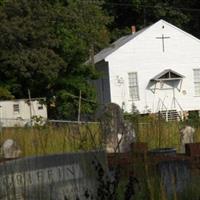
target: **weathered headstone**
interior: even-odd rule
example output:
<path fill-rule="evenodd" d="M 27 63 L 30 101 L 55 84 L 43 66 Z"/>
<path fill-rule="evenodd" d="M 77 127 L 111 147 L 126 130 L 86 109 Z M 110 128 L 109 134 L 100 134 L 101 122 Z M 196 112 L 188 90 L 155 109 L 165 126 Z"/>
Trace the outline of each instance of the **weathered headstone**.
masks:
<path fill-rule="evenodd" d="M 190 174 L 189 165 L 188 161 L 184 160 L 172 160 L 170 161 L 164 161 L 160 162 L 157 166 L 157 169 L 161 176 L 161 180 L 164 187 L 164 189 L 168 198 L 166 199 L 170 199 L 172 198 L 174 194 L 183 192 L 187 187 L 190 182 Z"/>
<path fill-rule="evenodd" d="M 193 143 L 194 141 L 194 137 L 195 129 L 193 127 L 186 125 L 185 127 L 180 130 L 180 136 L 181 150 L 180 148 L 181 153 L 185 153 L 185 144 L 189 143 Z"/>
<path fill-rule="evenodd" d="M 9 139 L 5 140 L 2 146 L 2 150 L 3 156 L 4 158 L 9 159 L 18 158 L 20 156 L 21 152 L 20 148 L 16 141 L 15 141 L 12 139 Z"/>
<path fill-rule="evenodd" d="M 104 136 L 105 136 L 106 150 L 108 153 L 112 153 L 118 151 L 118 145 L 119 147 L 118 141 L 119 143 L 118 134 L 122 134 L 123 124 L 123 115 L 121 109 L 117 104 L 111 103 L 107 105 L 106 104 L 105 109 L 103 115 L 101 118 L 102 127 Z"/>
<path fill-rule="evenodd" d="M 121 136 L 121 138 L 119 144 L 119 152 L 127 152 L 131 151 L 131 144 L 135 142 L 136 142 L 136 136 L 134 128 L 132 124 L 128 121 L 124 121 L 123 132 Z"/>
<path fill-rule="evenodd" d="M 94 163 L 99 162 L 106 170 L 105 159 L 105 153 L 102 151 L 94 152 L 70 153 L 26 158 L 15 160 L 0 164 L 0 195 L 2 200 L 6 200 L 10 199 L 15 200 L 24 200 L 28 199 L 35 200 L 78 200 L 82 200 L 87 199 L 88 195 L 94 199 L 96 199 L 95 195 L 97 195 L 96 191 L 98 186 L 97 173 Z"/>
<path fill-rule="evenodd" d="M 134 143 L 136 137 L 134 129 L 131 123 L 127 121 L 125 121 L 123 117 L 123 113 L 121 109 L 117 104 L 111 103 L 107 105 L 106 105 L 103 116 L 101 118 L 102 127 L 105 138 L 106 147 L 106 151 L 109 153 L 120 152 L 127 152 L 131 150 L 130 144 Z"/>

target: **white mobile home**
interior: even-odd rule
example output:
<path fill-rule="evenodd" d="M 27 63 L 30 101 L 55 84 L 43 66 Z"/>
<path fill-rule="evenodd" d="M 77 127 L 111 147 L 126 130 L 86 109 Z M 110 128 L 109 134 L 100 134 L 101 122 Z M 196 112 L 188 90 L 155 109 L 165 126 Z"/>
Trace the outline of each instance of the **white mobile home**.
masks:
<path fill-rule="evenodd" d="M 169 23 L 163 20 L 160 20 L 152 25 L 139 31 L 123 37 L 118 40 L 102 51 L 95 55 L 94 59 L 97 70 L 103 73 L 103 77 L 96 81 L 96 84 L 99 102 L 103 104 L 111 102 L 116 103 L 122 107 L 126 111 L 130 113 L 133 102 L 141 114 L 142 113 L 156 113 L 160 111 L 168 115 L 167 113 L 177 113 L 182 114 L 186 111 L 200 110 L 200 40 Z"/>
<path fill-rule="evenodd" d="M 30 124 L 31 120 L 34 116 L 41 117 L 44 121 L 47 120 L 47 108 L 45 104 L 45 99 L 43 98 L 37 99 L 39 98 L 35 99 L 30 99 L 32 100 L 24 99 L 8 100 L 4 101 L 0 101 L 0 121 L 3 127 L 4 127 L 24 126 Z"/>

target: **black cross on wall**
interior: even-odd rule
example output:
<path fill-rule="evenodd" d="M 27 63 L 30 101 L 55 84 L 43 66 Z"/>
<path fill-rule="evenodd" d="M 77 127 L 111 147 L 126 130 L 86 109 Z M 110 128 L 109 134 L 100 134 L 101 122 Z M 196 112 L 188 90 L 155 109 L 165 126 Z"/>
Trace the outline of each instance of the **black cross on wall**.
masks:
<path fill-rule="evenodd" d="M 165 41 L 163 40 L 171 38 L 169 37 L 164 36 L 164 34 L 162 34 L 162 37 L 156 37 L 156 39 L 162 39 L 162 48 L 164 53 L 165 51 Z"/>

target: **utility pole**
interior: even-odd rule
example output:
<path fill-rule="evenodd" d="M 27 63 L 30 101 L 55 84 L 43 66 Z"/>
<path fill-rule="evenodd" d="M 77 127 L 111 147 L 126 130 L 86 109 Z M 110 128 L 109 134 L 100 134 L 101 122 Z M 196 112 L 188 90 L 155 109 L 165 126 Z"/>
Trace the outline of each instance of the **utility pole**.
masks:
<path fill-rule="evenodd" d="M 32 114 L 31 101 L 31 94 L 29 88 L 28 90 L 28 95 L 29 101 L 30 115 L 30 125 L 32 128 Z"/>
<path fill-rule="evenodd" d="M 77 118 L 78 124 L 80 122 L 81 110 L 81 89 L 79 93 L 79 97 L 78 110 L 78 120 Z"/>

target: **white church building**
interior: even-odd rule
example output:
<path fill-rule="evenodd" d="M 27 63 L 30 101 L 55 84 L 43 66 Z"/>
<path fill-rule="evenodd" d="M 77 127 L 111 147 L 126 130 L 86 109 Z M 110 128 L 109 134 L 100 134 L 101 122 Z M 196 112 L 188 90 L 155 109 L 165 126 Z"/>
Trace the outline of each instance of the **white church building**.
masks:
<path fill-rule="evenodd" d="M 200 110 L 200 40 L 190 34 L 163 20 L 160 20 L 152 25 L 137 32 L 134 32 L 134 27 L 132 34 L 122 37 L 116 41 L 107 48 L 95 55 L 94 60 L 96 68 L 103 75 L 95 83 L 97 90 L 98 99 L 99 103 L 104 104 L 111 102 L 115 103 L 121 106 L 125 111 L 130 112 L 132 108 L 133 102 L 141 114 L 162 112 L 167 118 L 178 115 L 181 116 L 188 111 L 196 111 Z"/>

